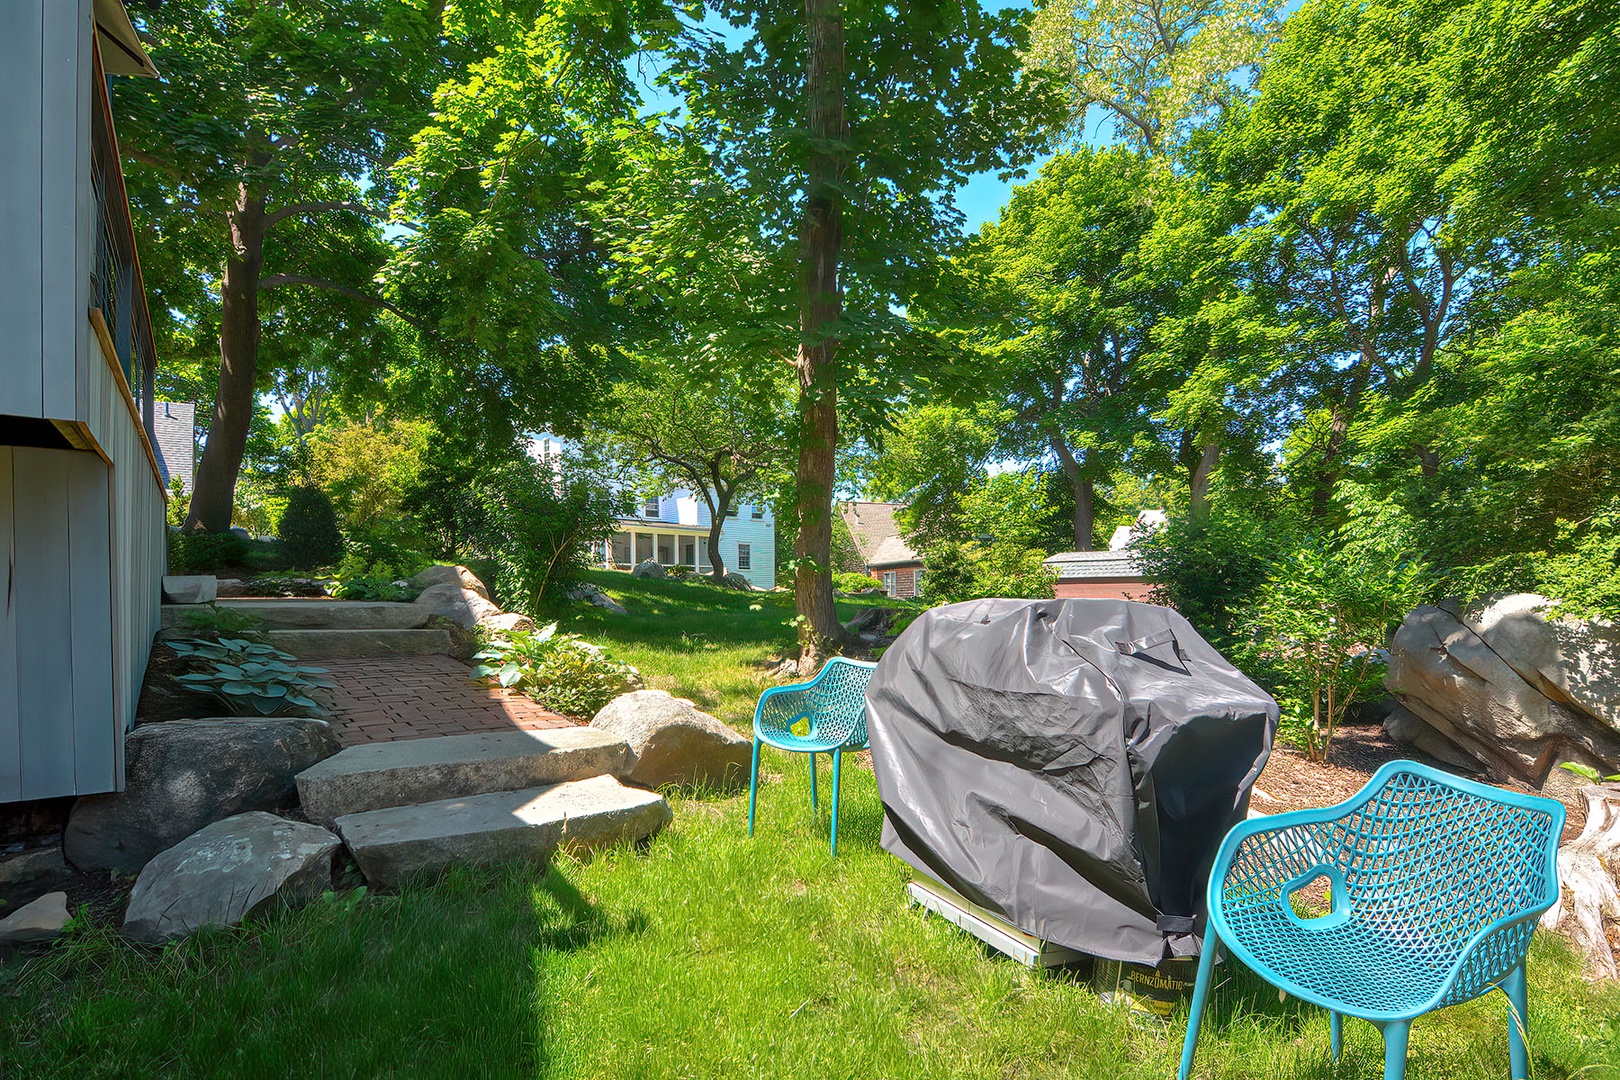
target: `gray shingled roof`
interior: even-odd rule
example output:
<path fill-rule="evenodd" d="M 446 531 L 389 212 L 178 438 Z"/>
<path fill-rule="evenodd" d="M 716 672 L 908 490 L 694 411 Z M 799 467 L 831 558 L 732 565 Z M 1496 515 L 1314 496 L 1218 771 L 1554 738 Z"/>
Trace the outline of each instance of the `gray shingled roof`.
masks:
<path fill-rule="evenodd" d="M 894 517 L 896 511 L 903 508 L 903 504 L 882 502 L 849 501 L 838 504 L 838 511 L 848 527 L 857 550 L 868 566 L 888 566 L 921 561 L 901 535 Z"/>
<path fill-rule="evenodd" d="M 1142 580 L 1142 573 L 1133 553 L 1127 550 L 1102 550 L 1104 551 L 1068 552 L 1054 554 L 1043 560 L 1043 565 L 1057 569 L 1060 582 L 1073 581 L 1123 579 Z"/>
<path fill-rule="evenodd" d="M 181 478 L 184 491 L 189 494 L 193 490 L 195 465 L 195 404 L 154 401 L 154 448 L 165 485 L 174 477 Z"/>

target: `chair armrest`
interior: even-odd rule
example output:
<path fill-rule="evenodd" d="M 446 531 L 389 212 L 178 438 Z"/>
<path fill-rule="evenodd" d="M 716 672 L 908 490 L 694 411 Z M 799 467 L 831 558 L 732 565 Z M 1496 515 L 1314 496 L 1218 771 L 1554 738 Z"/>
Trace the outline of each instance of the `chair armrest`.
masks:
<path fill-rule="evenodd" d="M 1497 920 L 1474 935 L 1462 949 L 1446 981 L 1444 988 L 1427 1008 L 1437 1008 L 1469 1000 L 1487 991 L 1523 962 L 1540 916 L 1551 905 L 1550 901 Z"/>
<path fill-rule="evenodd" d="M 1210 880 L 1210 901 L 1212 910 L 1235 860 L 1241 860 L 1245 873 L 1262 882 L 1287 883 L 1313 867 L 1335 865 L 1328 848 L 1323 842 L 1328 827 L 1338 822 L 1343 815 L 1338 807 L 1306 809 L 1246 820 L 1229 830 L 1216 857 Z"/>

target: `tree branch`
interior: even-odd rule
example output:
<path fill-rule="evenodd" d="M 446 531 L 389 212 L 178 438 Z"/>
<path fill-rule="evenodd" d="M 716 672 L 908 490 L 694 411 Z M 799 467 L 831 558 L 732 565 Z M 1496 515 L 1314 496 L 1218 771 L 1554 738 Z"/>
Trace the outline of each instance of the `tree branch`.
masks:
<path fill-rule="evenodd" d="M 386 299 L 366 293 L 360 290 L 323 279 L 295 274 L 275 274 L 261 278 L 258 287 L 262 290 L 288 285 L 304 285 L 356 299 L 391 312 L 407 323 L 419 329 L 424 329 L 417 320 Z"/>
<path fill-rule="evenodd" d="M 310 202 L 293 203 L 266 214 L 263 219 L 264 228 L 268 229 L 287 218 L 304 214 L 328 211 L 344 211 L 356 213 L 378 220 L 386 220 L 387 215 L 363 204 L 350 201 L 316 201 Z"/>

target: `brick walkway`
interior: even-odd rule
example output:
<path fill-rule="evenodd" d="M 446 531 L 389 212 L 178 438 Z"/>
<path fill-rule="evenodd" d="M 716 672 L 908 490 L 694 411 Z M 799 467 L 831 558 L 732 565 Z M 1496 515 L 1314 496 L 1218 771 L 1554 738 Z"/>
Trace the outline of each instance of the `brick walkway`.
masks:
<path fill-rule="evenodd" d="M 341 746 L 520 728 L 532 730 L 575 726 L 573 721 L 548 710 L 527 697 L 507 691 L 487 688 L 470 679 L 468 666 L 442 654 L 313 662 L 328 670 L 337 689 L 330 691 L 333 730 Z"/>

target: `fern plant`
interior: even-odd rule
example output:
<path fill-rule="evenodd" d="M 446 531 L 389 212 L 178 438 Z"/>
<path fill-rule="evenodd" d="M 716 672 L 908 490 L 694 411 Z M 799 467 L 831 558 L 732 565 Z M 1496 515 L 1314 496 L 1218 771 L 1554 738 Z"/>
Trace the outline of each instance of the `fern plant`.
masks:
<path fill-rule="evenodd" d="M 296 709 L 322 717 L 328 712 L 313 695 L 314 690 L 332 688 L 324 668 L 298 664 L 295 657 L 264 643 L 241 638 L 221 638 L 217 640 L 183 639 L 167 643 L 177 654 L 206 663 L 204 670 L 179 676 L 176 681 L 187 689 L 219 699 L 232 713 L 272 716 Z"/>

